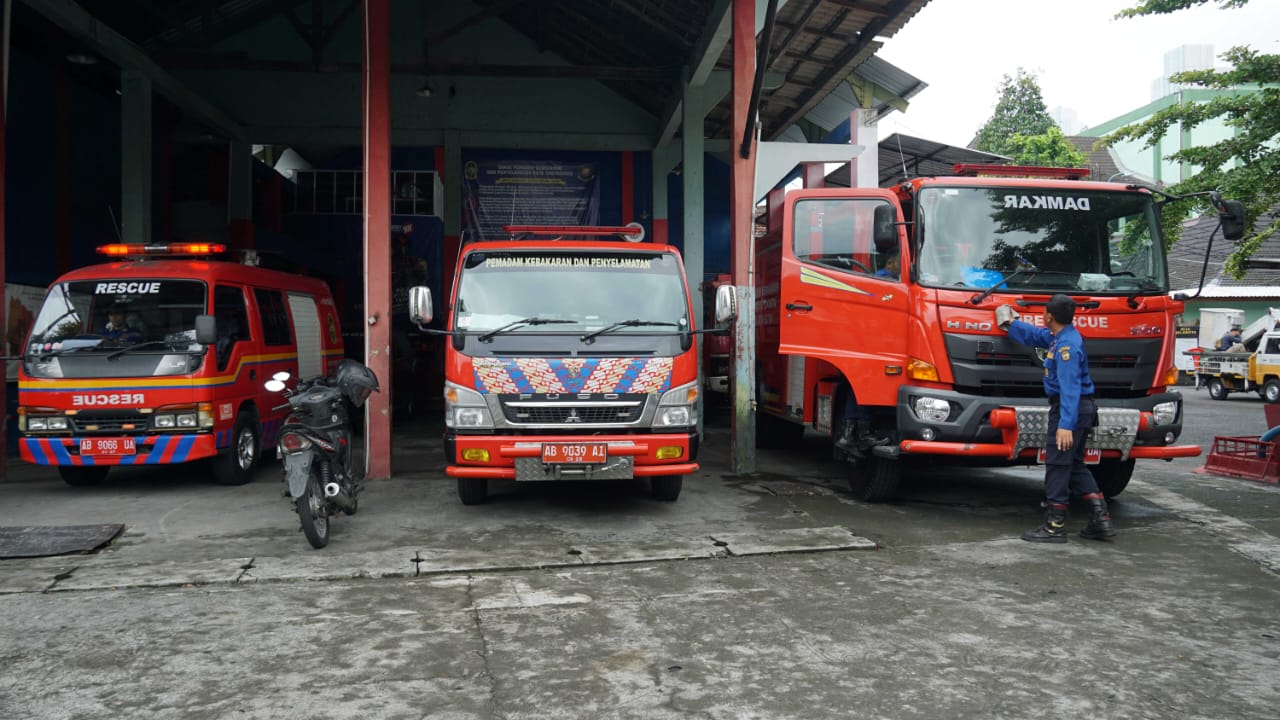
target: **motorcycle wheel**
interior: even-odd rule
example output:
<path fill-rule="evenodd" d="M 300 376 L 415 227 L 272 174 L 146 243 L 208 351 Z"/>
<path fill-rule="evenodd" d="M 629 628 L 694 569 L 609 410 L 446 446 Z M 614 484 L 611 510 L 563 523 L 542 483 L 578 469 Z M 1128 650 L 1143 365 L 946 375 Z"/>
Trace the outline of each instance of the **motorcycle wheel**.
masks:
<path fill-rule="evenodd" d="M 302 531 L 313 548 L 319 549 L 325 547 L 329 541 L 329 522 L 321 475 L 318 463 L 313 463 L 308 480 L 306 493 L 295 500 Z"/>

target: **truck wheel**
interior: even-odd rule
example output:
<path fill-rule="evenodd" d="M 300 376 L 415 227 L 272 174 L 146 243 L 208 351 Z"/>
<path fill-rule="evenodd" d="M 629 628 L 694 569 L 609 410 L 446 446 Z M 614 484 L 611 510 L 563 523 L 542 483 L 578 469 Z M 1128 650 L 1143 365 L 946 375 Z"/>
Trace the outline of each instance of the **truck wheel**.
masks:
<path fill-rule="evenodd" d="M 1131 478 L 1135 465 L 1135 459 L 1130 459 L 1123 461 L 1103 461 L 1089 468 L 1100 490 L 1108 500 L 1117 496 L 1126 488 Z"/>
<path fill-rule="evenodd" d="M 96 485 L 104 480 L 109 470 L 109 466 L 58 466 L 58 472 L 65 483 L 71 486 L 80 487 Z"/>
<path fill-rule="evenodd" d="M 457 478 L 457 493 L 460 500 L 464 505 L 475 505 L 484 503 L 487 498 L 487 488 L 488 482 L 487 478 Z"/>
<path fill-rule="evenodd" d="M 683 476 L 679 475 L 671 476 L 655 476 L 650 478 L 651 494 L 654 500 L 669 502 L 677 500 L 682 490 L 682 486 Z"/>
<path fill-rule="evenodd" d="M 233 430 L 232 445 L 229 451 L 213 459 L 213 479 L 217 484 L 230 486 L 246 484 L 253 479 L 253 471 L 259 456 L 258 426 L 255 418 L 251 412 L 243 411 L 238 414 Z"/>
<path fill-rule="evenodd" d="M 1209 380 L 1207 385 L 1210 397 L 1216 400 L 1225 400 L 1228 395 L 1228 391 L 1221 379 L 1216 377 Z"/>
<path fill-rule="evenodd" d="M 894 496 L 902 474 L 902 461 L 882 458 L 873 455 L 860 462 L 846 462 L 846 470 L 851 491 L 856 498 L 863 501 L 873 503 L 885 501 Z"/>
<path fill-rule="evenodd" d="M 1273 378 L 1267 380 L 1262 390 L 1262 397 L 1269 403 L 1275 404 L 1280 402 L 1280 380 Z"/>

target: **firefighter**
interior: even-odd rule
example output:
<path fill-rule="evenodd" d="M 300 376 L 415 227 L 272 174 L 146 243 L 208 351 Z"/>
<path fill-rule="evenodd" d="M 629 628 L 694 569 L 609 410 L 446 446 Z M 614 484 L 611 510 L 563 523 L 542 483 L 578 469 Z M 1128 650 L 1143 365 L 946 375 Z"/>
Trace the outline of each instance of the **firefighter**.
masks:
<path fill-rule="evenodd" d="M 107 313 L 107 321 L 99 332 L 109 344 L 118 345 L 131 345 L 140 342 L 142 338 L 141 332 L 129 324 L 126 318 L 127 307 L 122 303 L 116 302 L 109 307 Z"/>
<path fill-rule="evenodd" d="M 1068 295 L 1056 294 L 1046 304 L 1043 318 L 1045 327 L 1041 328 L 1022 321 L 1011 306 L 1003 305 L 996 309 L 997 324 L 1015 341 L 1022 344 L 1045 349 L 1043 386 L 1050 402 L 1048 425 L 1045 441 L 1046 457 L 1045 484 L 1045 520 L 1040 526 L 1022 534 L 1022 539 L 1032 542 L 1067 543 L 1066 524 L 1069 497 L 1072 492 L 1080 494 L 1089 507 L 1089 522 L 1080 535 L 1090 539 L 1106 539 L 1114 536 L 1115 532 L 1104 498 L 1085 462 L 1085 442 L 1091 430 L 1097 423 L 1097 408 L 1094 402 L 1094 389 L 1081 336 L 1074 326 L 1075 303 Z"/>

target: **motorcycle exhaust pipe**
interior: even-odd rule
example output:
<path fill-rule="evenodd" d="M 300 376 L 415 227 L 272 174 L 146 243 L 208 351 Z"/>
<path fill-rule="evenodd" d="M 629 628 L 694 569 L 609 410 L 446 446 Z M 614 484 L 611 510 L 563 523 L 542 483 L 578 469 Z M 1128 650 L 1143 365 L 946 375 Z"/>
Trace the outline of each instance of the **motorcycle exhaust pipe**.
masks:
<path fill-rule="evenodd" d="M 338 483 L 331 482 L 324 486 L 324 492 L 326 499 L 331 501 L 340 507 L 346 509 L 350 509 L 354 504 L 353 498 L 348 494 L 343 491 Z"/>

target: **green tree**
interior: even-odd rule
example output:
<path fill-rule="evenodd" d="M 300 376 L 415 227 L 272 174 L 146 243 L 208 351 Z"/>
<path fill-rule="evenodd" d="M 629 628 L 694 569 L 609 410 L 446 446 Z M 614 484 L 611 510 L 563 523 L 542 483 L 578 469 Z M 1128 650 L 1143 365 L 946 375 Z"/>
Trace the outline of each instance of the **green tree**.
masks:
<path fill-rule="evenodd" d="M 1013 135 L 1006 140 L 1006 154 L 1010 156 L 1016 164 L 1055 167 L 1081 167 L 1087 165 L 1087 159 L 1067 138 L 1058 127 L 1054 126 L 1044 133 L 1037 135 Z"/>
<path fill-rule="evenodd" d="M 1015 76 L 1004 75 L 999 92 L 999 97 L 993 115 L 979 130 L 974 146 L 978 150 L 1004 155 L 1011 155 L 1009 146 L 1010 138 L 1021 135 L 1025 137 L 1043 135 L 1056 126 L 1046 109 L 1040 88 L 1034 75 L 1019 67 Z"/>
<path fill-rule="evenodd" d="M 1231 48 L 1219 57 L 1231 65 L 1226 71 L 1196 70 L 1171 75 L 1170 81 L 1213 90 L 1257 89 L 1251 93 L 1224 93 L 1210 102 L 1178 104 L 1157 112 L 1146 120 L 1117 129 L 1099 142 L 1107 146 L 1123 140 L 1144 141 L 1149 148 L 1170 132 L 1186 130 L 1218 118 L 1232 130 L 1232 136 L 1215 144 L 1183 149 L 1166 157 L 1171 161 L 1188 163 L 1201 169 L 1195 175 L 1167 189 L 1177 195 L 1214 189 L 1245 204 L 1247 228 L 1253 228 L 1258 218 L 1269 214 L 1280 202 L 1280 55 L 1259 53 L 1245 46 Z M 1264 241 L 1280 231 L 1280 217 L 1272 215 L 1272 222 L 1257 233 L 1247 234 L 1227 259 L 1225 270 L 1238 279 L 1245 273 L 1247 261 Z M 1169 13 L 1204 4 L 1211 0 L 1143 0 L 1133 7 L 1122 11 L 1116 17 L 1125 18 Z M 1183 220 L 1206 205 L 1183 202 L 1167 204 L 1163 217 L 1169 243 L 1177 242 Z M 1249 0 L 1216 0 L 1222 9 L 1245 6 Z"/>

